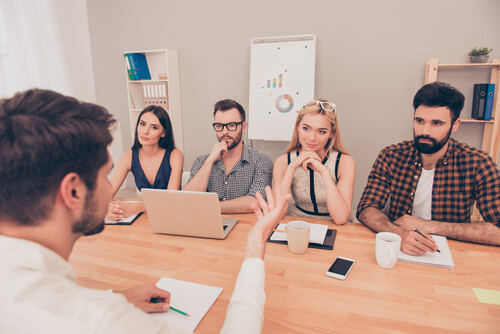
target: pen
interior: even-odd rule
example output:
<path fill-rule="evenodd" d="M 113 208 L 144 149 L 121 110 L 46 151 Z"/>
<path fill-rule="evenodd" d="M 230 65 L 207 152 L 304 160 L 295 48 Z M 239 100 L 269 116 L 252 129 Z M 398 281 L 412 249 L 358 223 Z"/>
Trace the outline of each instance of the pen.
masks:
<path fill-rule="evenodd" d="M 430 240 L 430 239 L 423 235 L 418 229 L 414 228 L 413 229 L 414 231 L 420 235 L 428 240 Z M 439 249 L 436 251 L 439 253 L 441 253 Z"/>
<path fill-rule="evenodd" d="M 183 315 L 190 317 L 190 315 L 182 311 L 171 306 L 168 308 Z M 151 298 L 150 302 L 153 303 L 161 303 L 159 302 L 161 301 L 156 298 Z"/>
<path fill-rule="evenodd" d="M 287 232 L 284 230 L 275 229 L 272 231 L 276 232 L 280 232 L 285 233 Z"/>

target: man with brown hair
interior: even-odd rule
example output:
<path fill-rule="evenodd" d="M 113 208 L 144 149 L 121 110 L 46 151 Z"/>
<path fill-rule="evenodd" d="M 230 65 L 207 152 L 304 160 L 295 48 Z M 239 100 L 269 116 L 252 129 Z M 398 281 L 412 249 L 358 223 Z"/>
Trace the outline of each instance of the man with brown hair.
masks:
<path fill-rule="evenodd" d="M 77 285 L 75 272 L 67 261 L 77 238 L 101 232 L 104 227 L 104 217 L 113 191 L 107 176 L 113 167 L 107 148 L 112 139 L 109 129 L 115 121 L 103 107 L 87 103 L 50 91 L 34 89 L 0 101 L 0 259 L 0 333 L 180 333 L 184 331 L 171 328 L 167 323 L 147 316 L 144 312 L 166 312 L 169 308 L 170 294 L 150 283 L 117 293 L 88 289 Z M 241 269 L 227 313 L 223 333 L 259 333 L 263 325 L 264 291 L 264 254 L 267 239 L 280 218 L 280 213 L 290 197 L 279 198 L 275 203 L 268 187 L 269 207 L 257 193 L 261 210 L 255 209 L 259 219 L 248 235 L 246 257 Z M 151 303 L 152 298 L 158 299 L 161 303 Z"/>
<path fill-rule="evenodd" d="M 264 188 L 271 185 L 272 175 L 272 162 L 269 157 L 252 149 L 248 148 L 242 140 L 242 136 L 248 126 L 245 120 L 245 112 L 242 106 L 234 100 L 226 99 L 217 102 L 214 106 L 214 121 L 213 125 L 218 141 L 212 148 L 209 154 L 198 157 L 193 164 L 189 181 L 182 190 L 218 192 L 221 213 L 239 213 L 252 212 L 252 205 L 257 203 L 255 196 L 257 192 L 264 194 Z"/>

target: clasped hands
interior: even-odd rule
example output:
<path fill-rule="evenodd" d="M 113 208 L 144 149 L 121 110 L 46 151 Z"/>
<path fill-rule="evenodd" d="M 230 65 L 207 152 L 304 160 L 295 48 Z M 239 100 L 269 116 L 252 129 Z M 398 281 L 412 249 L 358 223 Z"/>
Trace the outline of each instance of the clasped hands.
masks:
<path fill-rule="evenodd" d="M 393 224 L 401 228 L 403 232 L 399 233 L 401 237 L 401 249 L 405 254 L 417 256 L 425 254 L 427 252 L 434 252 L 438 250 L 438 247 L 431 235 L 424 231 L 429 231 L 429 224 L 433 223 L 409 215 L 405 215 L 393 221 Z M 426 237 L 423 237 L 412 229 L 416 228 Z"/>
<path fill-rule="evenodd" d="M 131 202 L 122 202 L 118 200 L 116 201 L 110 201 L 108 207 L 106 218 L 110 220 L 117 220 L 115 221 L 121 220 L 133 214 L 140 212 L 137 207 L 137 203 Z"/>
<path fill-rule="evenodd" d="M 301 152 L 297 158 L 291 163 L 295 169 L 301 167 L 302 167 L 304 171 L 307 171 L 308 167 L 312 169 L 317 172 L 321 172 L 322 170 L 326 170 L 325 166 L 323 164 L 321 159 L 317 153 L 313 151 L 301 151 Z"/>

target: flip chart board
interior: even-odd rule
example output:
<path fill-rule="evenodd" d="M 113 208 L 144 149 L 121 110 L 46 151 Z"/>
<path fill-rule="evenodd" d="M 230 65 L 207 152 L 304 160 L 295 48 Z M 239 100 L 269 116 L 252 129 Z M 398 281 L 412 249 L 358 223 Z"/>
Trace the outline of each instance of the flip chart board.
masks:
<path fill-rule="evenodd" d="M 251 40 L 249 120 L 248 139 L 274 140 L 279 141 L 289 141 L 292 135 L 294 124 L 298 113 L 302 107 L 305 100 L 314 98 L 315 63 L 316 43 L 315 35 L 300 35 L 294 36 L 255 38 Z"/>

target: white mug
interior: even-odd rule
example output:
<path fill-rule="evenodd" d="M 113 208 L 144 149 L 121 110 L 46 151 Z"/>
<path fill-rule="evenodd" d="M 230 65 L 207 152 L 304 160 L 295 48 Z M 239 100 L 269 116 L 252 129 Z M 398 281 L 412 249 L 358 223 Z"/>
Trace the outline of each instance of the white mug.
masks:
<path fill-rule="evenodd" d="M 376 259 L 379 266 L 385 268 L 390 268 L 394 267 L 398 259 L 401 243 L 401 237 L 396 234 L 388 232 L 381 232 L 376 234 Z"/>
<path fill-rule="evenodd" d="M 305 253 L 308 247 L 309 243 L 310 227 L 309 223 L 302 221 L 289 221 L 286 226 L 287 240 L 288 246 L 291 252 L 295 254 L 301 254 Z"/>

